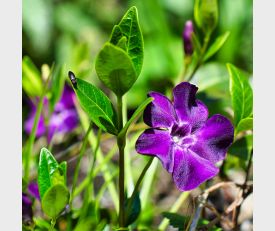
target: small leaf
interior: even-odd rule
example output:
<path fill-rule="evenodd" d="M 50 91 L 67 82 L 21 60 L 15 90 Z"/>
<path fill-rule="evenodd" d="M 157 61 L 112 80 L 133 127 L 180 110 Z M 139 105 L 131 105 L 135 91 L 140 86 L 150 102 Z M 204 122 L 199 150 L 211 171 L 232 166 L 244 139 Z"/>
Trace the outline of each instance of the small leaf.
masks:
<path fill-rule="evenodd" d="M 139 193 L 136 193 L 136 194 L 132 201 L 131 205 L 128 205 L 130 201 L 130 199 L 128 199 L 125 201 L 126 217 L 126 226 L 128 226 L 133 223 L 135 222 L 139 215 L 141 211 L 141 203 L 139 195 Z"/>
<path fill-rule="evenodd" d="M 49 103 L 50 111 L 53 112 L 55 104 L 58 102 L 62 94 L 62 90 L 64 89 L 65 77 L 64 66 L 56 65 L 54 70 L 53 73 L 51 84 L 51 95 L 49 101 Z"/>
<path fill-rule="evenodd" d="M 223 45 L 226 41 L 230 34 L 230 32 L 228 31 L 218 37 L 216 39 L 213 43 L 209 48 L 206 53 L 203 59 L 204 63 L 206 61 L 214 55 Z"/>
<path fill-rule="evenodd" d="M 138 77 L 139 73 L 140 74 L 142 66 L 143 60 L 143 39 L 138 20 L 138 15 L 136 6 L 132 6 L 126 13 L 121 20 L 119 24 L 115 26 L 112 32 L 110 40 L 110 43 L 117 45 L 122 36 L 124 36 L 127 38 L 126 51 L 129 56 L 131 59 Z"/>
<path fill-rule="evenodd" d="M 251 117 L 247 117 L 249 118 L 245 118 L 240 121 L 238 125 L 236 130 L 236 134 L 237 134 L 242 131 L 245 131 L 253 129 L 253 118 Z"/>
<path fill-rule="evenodd" d="M 126 46 L 127 40 L 128 39 L 124 36 L 122 37 L 121 37 L 117 44 L 117 46 L 121 48 L 126 51 L 126 48 L 127 44 Z"/>
<path fill-rule="evenodd" d="M 64 209 L 67 204 L 68 204 L 70 195 L 68 189 L 62 184 L 56 184 L 48 189 L 45 193 L 44 197 L 42 199 L 42 208 L 45 214 L 46 214 L 51 218 L 56 218 Z"/>
<path fill-rule="evenodd" d="M 130 58 L 124 50 L 110 43 L 106 43 L 98 55 L 96 59 L 95 68 L 98 76 L 101 81 L 118 96 L 121 96 L 129 90 L 132 86 L 138 77 L 132 62 Z"/>
<path fill-rule="evenodd" d="M 81 79 L 76 78 L 76 85 L 74 85 L 74 89 L 76 93 L 78 99 L 81 105 L 86 112 L 89 116 L 92 121 L 100 128 L 112 134 L 117 134 L 117 125 L 116 127 L 117 120 L 116 113 L 114 109 L 112 104 L 107 96 L 100 90 L 96 87 L 89 83 Z"/>
<path fill-rule="evenodd" d="M 176 213 L 167 212 L 163 212 L 162 215 L 168 219 L 169 219 L 169 221 L 170 225 L 174 227 L 174 228 L 178 228 L 179 231 L 183 231 L 185 226 L 188 222 L 189 218 L 187 217 L 185 217 Z"/>
<path fill-rule="evenodd" d="M 234 123 L 235 127 L 238 127 L 239 122 L 243 119 L 251 116 L 252 115 L 253 105 L 253 94 L 252 89 L 247 78 L 246 77 L 240 70 L 231 64 L 227 64 L 228 72 L 229 70 L 230 80 L 230 91 L 232 103 L 234 114 Z"/>
<path fill-rule="evenodd" d="M 31 59 L 27 56 L 26 55 L 23 59 L 22 64 L 22 86 L 24 90 L 30 97 L 35 96 L 41 96 L 41 95 L 43 91 L 43 83 L 41 77 L 41 75 L 39 71 L 33 63 Z"/>
<path fill-rule="evenodd" d="M 50 188 L 52 184 L 51 181 L 51 177 L 55 171 L 58 167 L 58 163 L 50 152 L 50 151 L 45 148 L 42 148 L 40 154 L 39 164 L 38 171 L 38 184 L 40 197 L 43 198 L 45 192 Z"/>
<path fill-rule="evenodd" d="M 247 160 L 251 151 L 253 147 L 253 137 L 252 135 L 248 135 L 238 140 L 231 145 L 228 151 L 229 155 L 230 154 L 244 160 Z"/>

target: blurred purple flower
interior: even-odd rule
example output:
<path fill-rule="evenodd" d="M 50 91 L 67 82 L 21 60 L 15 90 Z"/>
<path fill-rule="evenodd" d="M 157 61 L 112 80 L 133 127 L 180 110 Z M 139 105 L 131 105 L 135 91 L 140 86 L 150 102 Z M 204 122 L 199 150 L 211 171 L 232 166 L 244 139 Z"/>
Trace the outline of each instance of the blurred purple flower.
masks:
<path fill-rule="evenodd" d="M 154 101 L 147 106 L 144 112 L 144 122 L 152 128 L 147 129 L 141 134 L 136 143 L 136 149 L 139 154 L 150 155 L 158 157 L 162 163 L 163 167 L 170 173 L 172 173 L 173 179 L 178 189 L 184 191 L 191 190 L 195 188 L 205 181 L 215 176 L 219 170 L 214 164 L 224 159 L 226 154 L 227 150 L 233 141 L 234 131 L 232 124 L 228 119 L 221 115 L 217 114 L 208 119 L 208 110 L 205 104 L 195 98 L 198 87 L 187 82 L 183 82 L 176 86 L 173 91 L 174 100 L 173 104 L 166 96 L 156 92 L 150 92 L 148 96 L 153 97 Z"/>
<path fill-rule="evenodd" d="M 33 215 L 32 206 L 32 202 L 28 195 L 24 193 L 22 193 L 22 220 L 24 224 L 32 222 Z"/>
<path fill-rule="evenodd" d="M 36 199 L 40 200 L 40 197 L 38 188 L 38 184 L 35 182 L 31 182 L 33 183 L 29 183 L 28 188 L 28 190 L 31 196 L 35 197 Z"/>
<path fill-rule="evenodd" d="M 72 130 L 77 126 L 78 122 L 78 118 L 73 101 L 74 93 L 72 89 L 69 86 L 65 85 L 61 99 L 57 103 L 51 116 L 49 119 L 48 131 L 47 138 L 49 143 L 55 133 L 64 133 L 68 132 Z M 49 102 L 45 97 L 44 102 L 44 106 L 42 110 L 42 114 L 39 120 L 37 129 L 36 133 L 36 137 L 40 137 L 46 133 L 46 126 L 45 121 L 43 117 L 43 114 L 47 115 L 49 111 L 48 106 Z M 30 134 L 33 126 L 36 108 L 31 102 L 31 111 L 29 116 L 24 125 L 25 130 L 27 134 Z"/>
<path fill-rule="evenodd" d="M 189 21 L 186 21 L 182 36 L 183 38 L 183 42 L 185 55 L 190 55 L 188 56 L 192 55 L 193 51 L 192 36 L 193 30 L 194 32 L 193 28 L 193 24 L 191 20 L 187 20 Z"/>

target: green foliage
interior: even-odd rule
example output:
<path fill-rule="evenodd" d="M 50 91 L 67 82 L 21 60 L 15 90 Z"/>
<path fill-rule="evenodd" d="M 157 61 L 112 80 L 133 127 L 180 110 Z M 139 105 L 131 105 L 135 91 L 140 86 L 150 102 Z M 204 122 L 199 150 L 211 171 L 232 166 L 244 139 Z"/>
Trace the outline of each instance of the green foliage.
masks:
<path fill-rule="evenodd" d="M 100 128 L 104 131 L 107 131 L 112 134 L 117 134 L 117 118 L 116 113 L 111 102 L 107 96 L 99 89 L 90 83 L 76 77 L 77 81 L 77 84 L 74 88 L 78 99 L 81 105 L 86 112 L 89 116 L 92 121 Z"/>
<path fill-rule="evenodd" d="M 253 137 L 252 135 L 248 135 L 244 137 L 243 137 L 232 144 L 233 145 L 229 148 L 228 153 L 241 159 L 246 160 L 247 160 L 253 147 Z"/>
<path fill-rule="evenodd" d="M 67 166 L 66 162 L 63 162 L 59 165 L 52 154 L 46 148 L 42 148 L 40 154 L 39 164 L 38 171 L 38 181 L 39 193 L 41 198 L 42 204 L 42 208 L 45 214 L 46 214 L 50 217 L 55 219 L 58 215 L 65 207 L 68 204 L 70 195 L 68 190 L 66 186 L 66 178 Z"/>
<path fill-rule="evenodd" d="M 213 56 L 216 52 L 220 50 L 220 49 L 226 41 L 228 37 L 230 34 L 230 32 L 228 31 L 226 32 L 218 37 L 217 37 L 213 43 L 208 49 L 205 55 L 204 56 L 203 60 L 204 62 L 206 61 Z"/>
<path fill-rule="evenodd" d="M 114 26 L 111 36 L 110 41 L 106 43 L 99 53 L 96 59 L 95 68 L 98 76 L 101 81 L 118 96 L 121 96 L 127 92 L 132 86 L 135 82 L 139 75 L 141 71 L 143 60 L 143 40 L 138 20 L 136 7 L 131 7 L 126 13 L 122 19 L 119 24 Z"/>
<path fill-rule="evenodd" d="M 179 231 L 184 231 L 184 227 L 188 224 L 189 218 L 183 216 L 176 213 L 167 212 L 163 212 L 162 215 L 168 219 L 169 219 L 170 225 L 174 227 L 174 228 L 178 228 Z"/>
<path fill-rule="evenodd" d="M 70 195 L 69 190 L 63 184 L 59 184 L 59 183 L 52 186 L 45 192 L 41 202 L 44 213 L 48 215 L 51 218 L 55 219 L 64 209 L 67 204 L 68 204 Z"/>
<path fill-rule="evenodd" d="M 29 97 L 37 96 L 41 96 L 43 90 L 43 84 L 40 72 L 39 71 L 33 63 L 31 59 L 27 56 L 26 55 L 23 59 L 22 64 L 22 87 Z"/>
<path fill-rule="evenodd" d="M 125 51 L 121 48 L 110 43 L 106 43 L 98 55 L 96 61 L 95 67 L 99 78 L 107 87 L 113 91 L 116 95 L 121 96 L 127 92 L 132 86 L 138 77 L 132 62 L 130 58 Z"/>
<path fill-rule="evenodd" d="M 51 112 L 53 112 L 55 104 L 58 102 L 62 94 L 63 88 L 64 90 L 65 76 L 65 70 L 64 65 L 58 65 L 54 67 L 51 85 L 51 94 L 49 100 L 49 107 Z"/>
<path fill-rule="evenodd" d="M 126 13 L 121 20 L 119 24 L 115 26 L 110 39 L 110 43 L 119 46 L 118 44 L 121 43 L 121 38 L 126 37 L 126 51 L 129 56 L 131 59 L 134 67 L 138 77 L 139 73 L 140 74 L 142 66 L 143 60 L 143 39 L 138 20 L 138 15 L 137 8 L 133 5 Z"/>
<path fill-rule="evenodd" d="M 253 94 L 252 89 L 247 78 L 242 71 L 237 68 L 233 65 L 231 64 L 227 64 L 228 72 L 229 70 L 230 80 L 230 91 L 234 113 L 234 124 L 236 129 L 235 131 L 235 135 L 238 130 L 240 130 L 239 131 L 247 127 L 251 124 L 251 120 L 246 118 L 251 118 L 253 109 Z M 247 120 L 241 123 L 241 127 L 239 129 L 238 127 L 242 119 L 246 119 Z"/>
<path fill-rule="evenodd" d="M 240 132 L 249 130 L 253 129 L 253 119 L 252 117 L 248 117 L 243 119 L 239 122 L 239 123 L 236 130 L 236 134 L 238 134 Z"/>
<path fill-rule="evenodd" d="M 136 193 L 136 194 L 132 201 L 130 205 L 129 206 L 130 200 L 131 199 L 127 199 L 125 202 L 126 216 L 126 222 L 125 222 L 127 226 L 135 222 L 139 215 L 141 211 L 141 203 L 139 195 L 139 193 Z"/>
<path fill-rule="evenodd" d="M 174 227 L 174 228 L 178 228 L 179 231 L 184 231 L 190 219 L 190 217 L 183 216 L 176 213 L 167 212 L 163 212 L 162 215 L 168 219 L 169 219 L 170 225 Z M 205 225 L 209 223 L 209 221 L 205 219 L 199 219 L 198 224 L 198 230 L 200 230 L 199 227 Z M 212 227 L 206 230 L 210 231 L 222 231 L 222 229 L 215 226 Z"/>

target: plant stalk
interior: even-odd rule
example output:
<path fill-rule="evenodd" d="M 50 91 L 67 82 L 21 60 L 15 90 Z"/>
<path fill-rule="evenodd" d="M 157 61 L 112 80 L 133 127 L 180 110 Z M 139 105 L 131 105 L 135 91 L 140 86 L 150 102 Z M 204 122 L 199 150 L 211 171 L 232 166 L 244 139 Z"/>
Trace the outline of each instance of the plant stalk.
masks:
<path fill-rule="evenodd" d="M 125 199 L 124 195 L 125 189 L 125 182 L 124 184 L 125 178 L 125 170 L 124 161 L 125 163 L 124 156 L 124 150 L 126 141 L 126 137 L 125 134 L 121 136 L 117 135 L 117 143 L 119 151 L 119 227 L 121 228 L 125 228 L 125 207 L 124 209 Z M 119 132 L 122 130 L 123 126 L 123 109 L 122 96 L 118 96 L 117 98 L 117 102 L 118 122 L 118 128 Z"/>
<path fill-rule="evenodd" d="M 207 33 L 204 39 L 204 43 L 202 49 L 201 47 L 201 52 L 199 57 L 198 60 L 198 61 L 191 74 L 190 75 L 185 81 L 189 82 L 194 76 L 194 75 L 203 62 L 204 55 L 206 51 L 210 38 L 211 34 L 211 32 Z"/>
<path fill-rule="evenodd" d="M 79 173 L 80 168 L 80 164 L 86 148 L 88 141 L 88 136 L 92 128 L 93 123 L 91 122 L 87 131 L 84 138 L 80 151 L 77 161 L 76 168 L 75 168 L 73 180 L 71 194 L 70 202 L 69 204 L 71 209 L 75 189 Z"/>

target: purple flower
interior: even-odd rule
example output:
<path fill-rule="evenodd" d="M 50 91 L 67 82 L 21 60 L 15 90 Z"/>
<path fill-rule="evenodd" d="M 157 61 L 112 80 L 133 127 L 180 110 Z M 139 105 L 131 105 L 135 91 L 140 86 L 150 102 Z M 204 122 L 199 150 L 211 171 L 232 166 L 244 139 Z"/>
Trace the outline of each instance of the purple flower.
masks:
<path fill-rule="evenodd" d="M 23 223 L 28 223 L 32 222 L 33 213 L 32 208 L 32 202 L 30 198 L 29 198 L 27 194 L 23 193 L 22 194 L 22 219 Z"/>
<path fill-rule="evenodd" d="M 48 131 L 47 136 L 48 142 L 50 142 L 55 132 L 56 133 L 64 133 L 68 132 L 72 130 L 77 126 L 78 122 L 78 118 L 73 101 L 74 93 L 72 89 L 69 86 L 65 85 L 63 93 L 61 99 L 57 103 L 51 116 L 49 119 Z M 42 110 L 41 116 L 39 119 L 38 125 L 36 133 L 36 137 L 39 137 L 45 134 L 47 130 L 45 121 L 43 115 L 47 115 L 49 112 L 48 105 L 49 103 L 47 97 L 44 100 L 44 106 Z M 36 108 L 32 103 L 31 106 L 31 111 L 29 116 L 24 125 L 25 130 L 27 134 L 30 134 L 33 126 Z"/>
<path fill-rule="evenodd" d="M 184 51 L 186 55 L 192 55 L 193 51 L 192 36 L 192 34 L 194 30 L 193 29 L 193 24 L 191 20 L 187 20 L 189 21 L 186 21 L 182 36 L 183 38 L 184 47 Z"/>
<path fill-rule="evenodd" d="M 144 122 L 152 128 L 147 129 L 141 134 L 136 143 L 136 149 L 139 154 L 150 155 L 158 157 L 167 171 L 172 174 L 173 179 L 178 189 L 183 191 L 192 190 L 205 181 L 217 175 L 219 169 L 214 165 L 219 161 L 224 159 L 226 154 L 227 150 L 233 141 L 234 132 L 232 124 L 228 119 L 221 115 L 217 114 L 208 119 L 208 109 L 203 103 L 195 98 L 198 87 L 187 82 L 182 82 L 174 88 L 173 93 L 174 100 L 173 104 L 166 96 L 156 92 L 151 92 L 147 94 L 155 100 L 147 106 L 144 112 Z"/>
<path fill-rule="evenodd" d="M 30 183 L 29 183 L 28 187 L 28 191 L 30 194 L 30 195 L 39 200 L 40 200 L 40 196 L 38 188 L 38 184 L 34 182 Z"/>

